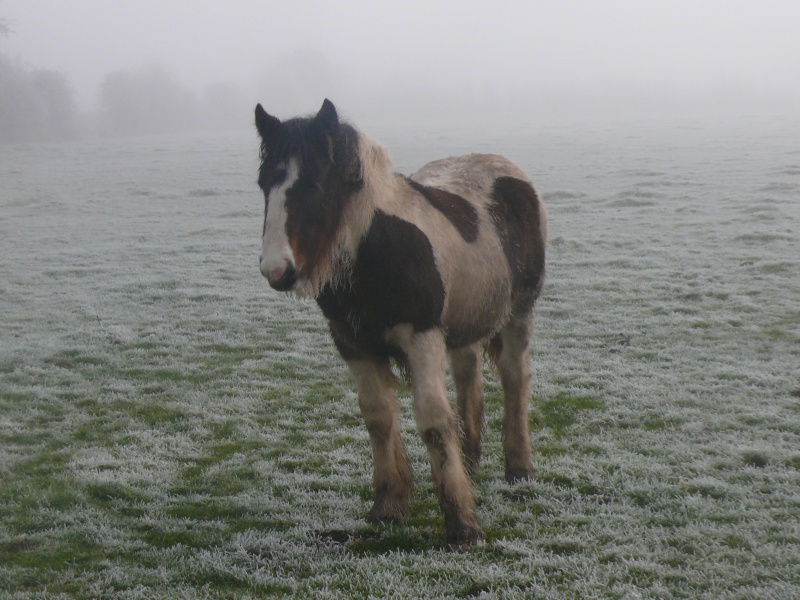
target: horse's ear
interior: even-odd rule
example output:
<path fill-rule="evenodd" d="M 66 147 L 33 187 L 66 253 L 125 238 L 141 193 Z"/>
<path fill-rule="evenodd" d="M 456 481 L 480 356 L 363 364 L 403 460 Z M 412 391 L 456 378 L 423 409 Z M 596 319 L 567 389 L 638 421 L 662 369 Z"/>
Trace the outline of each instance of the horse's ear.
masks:
<path fill-rule="evenodd" d="M 315 118 L 315 120 L 325 132 L 332 133 L 337 129 L 339 122 L 336 109 L 332 102 L 326 98 Z"/>
<path fill-rule="evenodd" d="M 255 122 L 258 132 L 265 141 L 271 136 L 280 124 L 280 120 L 277 118 L 268 114 L 259 103 L 255 109 Z"/>

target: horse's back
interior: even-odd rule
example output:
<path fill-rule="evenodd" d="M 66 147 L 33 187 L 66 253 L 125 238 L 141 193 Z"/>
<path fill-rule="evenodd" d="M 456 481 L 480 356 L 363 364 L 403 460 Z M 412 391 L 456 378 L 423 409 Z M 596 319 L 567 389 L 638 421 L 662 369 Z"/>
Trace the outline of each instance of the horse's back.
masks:
<path fill-rule="evenodd" d="M 480 154 L 476 153 L 445 158 L 428 163 L 411 175 L 411 179 L 421 184 L 446 190 L 474 201 L 477 195 L 486 196 L 490 195 L 497 179 L 504 177 L 511 177 L 531 184 L 530 180 L 523 170 L 510 160 L 502 156 L 494 154 Z"/>
<path fill-rule="evenodd" d="M 541 243 L 545 244 L 547 237 L 547 216 L 545 207 L 535 190 L 533 183 L 526 173 L 515 163 L 501 155 L 476 153 L 450 157 L 429 162 L 411 175 L 410 179 L 422 185 L 444 190 L 462 197 L 479 209 L 493 212 L 504 205 L 512 205 L 514 212 L 535 213 L 535 231 L 527 232 L 541 238 Z M 497 214 L 491 214 L 492 220 L 497 224 Z"/>

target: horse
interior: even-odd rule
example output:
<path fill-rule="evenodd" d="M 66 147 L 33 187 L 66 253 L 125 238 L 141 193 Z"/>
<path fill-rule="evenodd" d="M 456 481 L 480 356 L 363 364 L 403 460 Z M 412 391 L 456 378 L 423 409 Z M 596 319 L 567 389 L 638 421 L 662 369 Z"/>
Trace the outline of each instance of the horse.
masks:
<path fill-rule="evenodd" d="M 316 115 L 282 121 L 256 105 L 255 124 L 261 139 L 258 183 L 265 198 L 260 270 L 273 289 L 315 299 L 327 321 L 334 344 L 356 381 L 359 409 L 368 429 L 374 461 L 373 477 L 374 503 L 367 516 L 369 522 L 400 522 L 409 516 L 413 490 L 412 476 L 401 436 L 400 405 L 393 390 L 399 382 L 392 365 L 399 366 L 410 380 L 415 423 L 429 454 L 434 490 L 444 517 L 446 543 L 458 551 L 485 544 L 477 515 L 471 476 L 478 470 L 484 424 L 482 369 L 484 354 L 498 367 L 504 395 L 503 446 L 507 482 L 533 478 L 528 412 L 531 377 L 528 348 L 532 335 L 533 309 L 545 279 L 546 211 L 526 173 L 508 159 L 492 154 L 472 154 L 433 161 L 407 177 L 395 172 L 386 150 L 340 118 L 333 103 L 326 99 Z M 448 361 L 457 399 L 458 415 L 449 402 L 446 380 Z"/>

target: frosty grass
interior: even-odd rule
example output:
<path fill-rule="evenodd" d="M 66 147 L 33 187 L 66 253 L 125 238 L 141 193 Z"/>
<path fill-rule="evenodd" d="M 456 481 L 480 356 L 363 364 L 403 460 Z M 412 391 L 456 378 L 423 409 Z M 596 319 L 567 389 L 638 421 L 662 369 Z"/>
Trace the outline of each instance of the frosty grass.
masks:
<path fill-rule="evenodd" d="M 800 146 L 800 122 L 737 122 L 550 125 L 521 130 L 372 132 L 388 146 L 400 171 L 408 173 L 430 159 L 471 150 L 507 153 L 532 175 L 549 208 L 548 278 L 539 306 L 532 360 L 536 376 L 531 418 L 537 479 L 514 487 L 504 483 L 500 431 L 502 400 L 497 380 L 486 368 L 487 432 L 476 488 L 487 547 L 461 554 L 448 552 L 423 446 L 414 430 L 408 389 L 401 390 L 405 435 L 418 490 L 407 525 L 374 527 L 363 520 L 371 501 L 371 454 L 351 381 L 315 305 L 270 291 L 256 268 L 263 203 L 255 184 L 257 154 L 255 133 L 0 147 L 0 596 L 7 598 L 256 598 L 294 595 L 307 598 L 423 597 L 438 598 L 800 598 Z"/>

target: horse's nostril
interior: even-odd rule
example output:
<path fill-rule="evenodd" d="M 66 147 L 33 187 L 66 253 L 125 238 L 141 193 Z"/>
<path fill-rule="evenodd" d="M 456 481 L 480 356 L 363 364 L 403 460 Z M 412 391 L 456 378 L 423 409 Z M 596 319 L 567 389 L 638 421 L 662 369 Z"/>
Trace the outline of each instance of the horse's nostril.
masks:
<path fill-rule="evenodd" d="M 297 281 L 297 274 L 293 264 L 289 261 L 283 269 L 277 269 L 271 273 L 267 274 L 266 276 L 271 287 L 279 291 L 287 291 L 292 290 Z"/>

